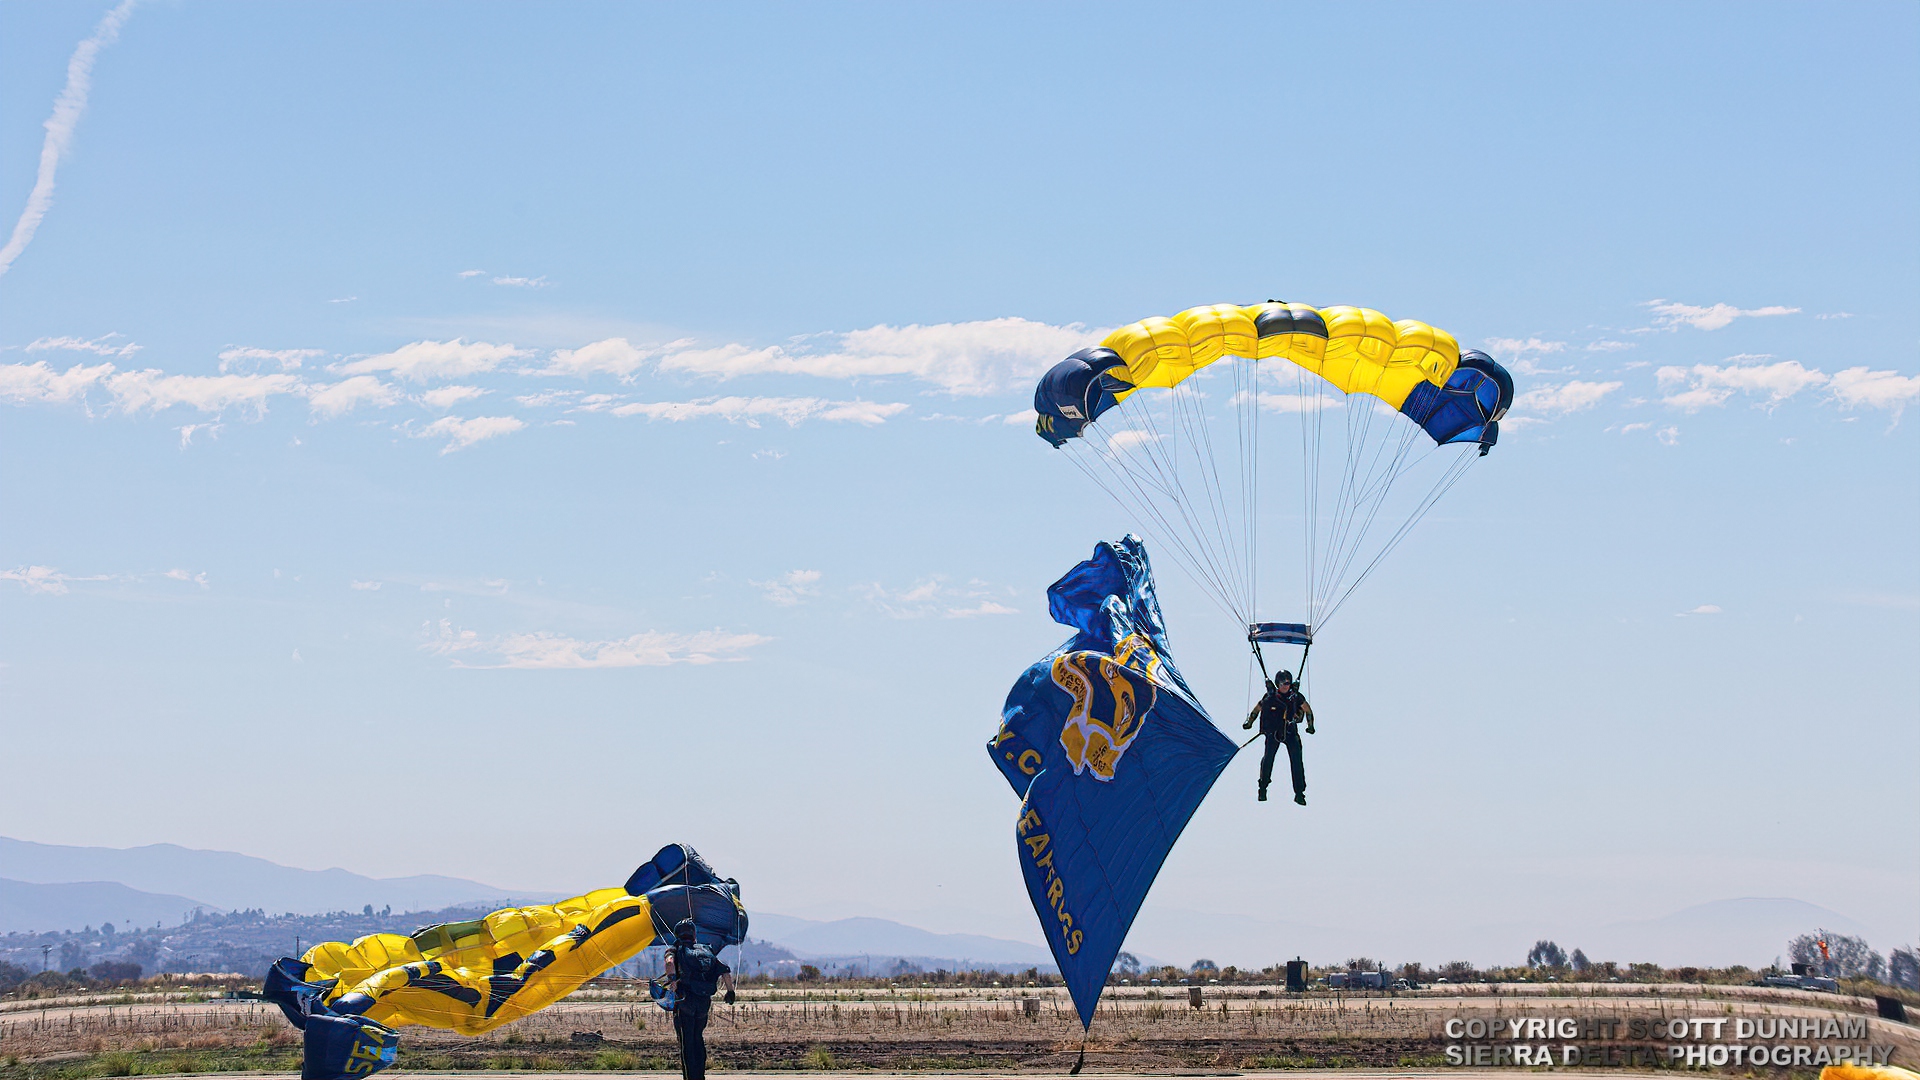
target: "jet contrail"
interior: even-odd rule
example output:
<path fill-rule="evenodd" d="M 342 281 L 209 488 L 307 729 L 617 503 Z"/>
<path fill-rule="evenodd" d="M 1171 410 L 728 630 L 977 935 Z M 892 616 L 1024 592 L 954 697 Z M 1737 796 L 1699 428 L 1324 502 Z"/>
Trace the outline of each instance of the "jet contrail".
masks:
<path fill-rule="evenodd" d="M 47 132 L 40 158 L 36 183 L 5 247 L 0 249 L 0 275 L 4 275 L 32 239 L 51 204 L 57 165 L 69 148 L 75 128 L 86 107 L 93 65 L 100 49 L 114 41 L 138 0 L 124 0 L 103 17 L 92 35 L 79 44 L 70 58 L 65 85 L 45 126 Z"/>

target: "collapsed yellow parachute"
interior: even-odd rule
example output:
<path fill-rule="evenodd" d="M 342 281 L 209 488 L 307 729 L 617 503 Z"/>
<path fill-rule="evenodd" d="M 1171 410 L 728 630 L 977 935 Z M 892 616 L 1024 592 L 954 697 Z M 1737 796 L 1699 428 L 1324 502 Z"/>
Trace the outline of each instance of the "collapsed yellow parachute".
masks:
<path fill-rule="evenodd" d="M 330 942 L 315 946 L 300 957 L 309 967 L 305 981 L 337 980 L 321 1001 L 334 1008 L 350 995 L 364 995 L 374 1002 L 359 1014 L 384 1025 L 421 1024 L 476 1036 L 544 1008 L 576 990 L 590 978 L 637 955 L 656 939 L 649 899 L 617 887 L 597 890 L 553 904 L 501 909 L 478 920 L 433 926 L 412 937 L 382 932 L 348 943 Z"/>
<path fill-rule="evenodd" d="M 319 943 L 299 958 L 282 958 L 271 967 L 261 993 L 304 1032 L 303 1080 L 361 1079 L 395 1062 L 398 1025 L 420 1024 L 477 1036 L 542 1009 L 567 996 L 590 979 L 623 962 L 690 921 L 697 940 L 714 949 L 743 943 L 749 925 L 736 880 L 719 878 L 691 847 L 674 843 L 636 870 L 623 887 L 599 889 L 551 904 L 504 908 L 472 921 L 426 926 L 409 935 L 379 933 L 350 942 Z"/>

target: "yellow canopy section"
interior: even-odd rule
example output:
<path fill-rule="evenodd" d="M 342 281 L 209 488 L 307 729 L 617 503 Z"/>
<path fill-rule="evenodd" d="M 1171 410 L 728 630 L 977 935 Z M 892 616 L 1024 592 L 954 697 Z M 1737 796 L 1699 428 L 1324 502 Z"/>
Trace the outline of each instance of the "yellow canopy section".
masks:
<path fill-rule="evenodd" d="M 592 977 L 636 955 L 655 940 L 649 899 L 610 887 L 553 904 L 501 909 L 475 921 L 430 927 L 416 935 L 375 934 L 347 943 L 331 942 L 314 946 L 301 959 L 312 967 L 308 980 L 339 980 L 322 1000 L 330 1006 L 355 993 L 374 1000 L 361 1014 L 384 1025 L 421 1024 L 477 1035 L 535 1012 L 568 995 Z"/>
<path fill-rule="evenodd" d="M 1192 308 L 1171 317 L 1153 317 L 1114 330 L 1101 344 L 1125 360 L 1128 381 L 1136 388 L 1171 387 L 1219 358 L 1283 359 L 1321 376 L 1343 392 L 1371 394 L 1398 410 L 1416 384 L 1424 381 L 1442 387 L 1459 363 L 1459 343 L 1448 332 L 1414 320 L 1395 322 L 1376 310 L 1353 307 L 1312 308 L 1306 305 L 1270 302 L 1245 306 L 1222 304 Z"/>

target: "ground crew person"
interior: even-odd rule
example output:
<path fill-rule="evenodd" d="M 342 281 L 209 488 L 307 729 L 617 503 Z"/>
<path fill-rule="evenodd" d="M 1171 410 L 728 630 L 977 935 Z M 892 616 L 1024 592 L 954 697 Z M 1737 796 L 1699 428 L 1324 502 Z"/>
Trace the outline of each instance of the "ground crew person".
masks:
<path fill-rule="evenodd" d="M 1284 743 L 1288 751 L 1295 803 L 1306 806 L 1304 769 L 1299 727 L 1304 720 L 1307 734 L 1315 734 L 1314 716 L 1311 706 L 1294 686 L 1290 672 L 1283 670 L 1267 684 L 1266 692 L 1247 717 L 1242 730 L 1251 728 L 1257 719 L 1265 739 L 1265 748 L 1259 776 L 1258 801 L 1266 801 L 1274 762 L 1279 747 Z"/>
<path fill-rule="evenodd" d="M 708 1022 L 712 997 L 720 985 L 725 985 L 724 1003 L 731 1005 L 735 1000 L 734 980 L 730 969 L 716 957 L 712 949 L 696 940 L 696 923 L 689 917 L 674 924 L 676 941 L 665 952 L 664 970 L 669 989 L 674 993 L 674 1027 L 680 1048 L 683 1077 L 687 1080 L 704 1080 L 706 1061 L 704 1031 Z"/>

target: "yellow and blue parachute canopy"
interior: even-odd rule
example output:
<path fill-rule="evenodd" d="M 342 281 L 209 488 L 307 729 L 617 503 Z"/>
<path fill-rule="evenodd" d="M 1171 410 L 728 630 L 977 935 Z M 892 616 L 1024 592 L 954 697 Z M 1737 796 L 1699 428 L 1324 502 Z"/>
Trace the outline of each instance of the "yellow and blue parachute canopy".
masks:
<path fill-rule="evenodd" d="M 304 1080 L 326 1080 L 367 1075 L 393 1062 L 399 1024 L 422 1024 L 476 1036 L 546 1007 L 659 940 L 672 941 L 674 923 L 693 918 L 698 939 L 716 949 L 744 941 L 749 921 L 735 880 L 719 878 L 691 846 L 675 844 L 663 848 L 622 886 L 600 889 L 550 904 L 503 908 L 475 920 L 422 927 L 411 934 L 372 934 L 350 943 L 330 942 L 315 945 L 299 958 L 283 958 L 270 969 L 263 991 L 305 1035 Z"/>
<path fill-rule="evenodd" d="M 1414 320 L 1394 321 L 1372 309 L 1340 306 L 1317 309 L 1306 305 L 1272 301 L 1248 306 L 1221 304 L 1192 308 L 1171 317 L 1152 317 L 1114 330 L 1096 347 L 1078 351 L 1045 373 L 1036 389 L 1037 434 L 1058 447 L 1140 388 L 1170 388 L 1222 358 L 1286 362 L 1319 376 L 1342 393 L 1372 395 L 1420 426 L 1437 444 L 1478 443 L 1488 449 L 1498 440 L 1498 421 L 1512 403 L 1514 389 L 1510 375 L 1482 351 L 1462 350 L 1448 332 Z"/>

